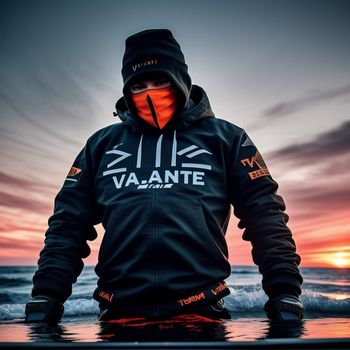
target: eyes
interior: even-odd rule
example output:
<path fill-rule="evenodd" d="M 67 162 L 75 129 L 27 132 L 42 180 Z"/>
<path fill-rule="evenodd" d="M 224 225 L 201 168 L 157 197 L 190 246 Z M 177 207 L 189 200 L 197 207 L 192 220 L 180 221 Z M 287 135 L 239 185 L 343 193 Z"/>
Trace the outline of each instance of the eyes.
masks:
<path fill-rule="evenodd" d="M 147 85 L 143 83 L 138 83 L 140 84 L 134 84 L 130 85 L 130 90 L 133 94 L 134 93 L 140 92 L 147 89 Z"/>
<path fill-rule="evenodd" d="M 147 80 L 139 82 L 132 83 L 129 88 L 130 88 L 131 93 L 138 93 L 151 89 L 158 89 L 171 86 L 172 84 L 170 80 L 166 78 L 161 78 L 159 79 Z"/>

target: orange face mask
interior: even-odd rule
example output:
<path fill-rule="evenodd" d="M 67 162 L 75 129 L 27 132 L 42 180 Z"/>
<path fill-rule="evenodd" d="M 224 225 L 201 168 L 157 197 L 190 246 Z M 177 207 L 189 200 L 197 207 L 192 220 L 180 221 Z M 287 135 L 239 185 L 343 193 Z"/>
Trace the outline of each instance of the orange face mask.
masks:
<path fill-rule="evenodd" d="M 171 87 L 164 87 L 166 88 L 155 89 L 151 89 L 138 93 L 132 93 L 131 97 L 138 114 L 141 118 L 149 124 L 160 129 L 162 129 L 170 120 L 173 116 L 175 112 L 177 105 L 176 106 L 177 98 L 177 92 L 175 88 Z"/>

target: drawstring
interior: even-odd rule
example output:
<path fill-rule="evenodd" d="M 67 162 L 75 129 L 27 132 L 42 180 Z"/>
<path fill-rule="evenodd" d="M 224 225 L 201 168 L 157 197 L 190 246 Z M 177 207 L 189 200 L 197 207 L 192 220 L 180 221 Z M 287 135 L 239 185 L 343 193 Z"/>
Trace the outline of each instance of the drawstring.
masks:
<path fill-rule="evenodd" d="M 147 101 L 151 111 L 153 119 L 154 119 L 154 121 L 158 128 L 160 128 L 158 122 L 155 110 L 151 99 L 149 95 L 147 95 Z"/>

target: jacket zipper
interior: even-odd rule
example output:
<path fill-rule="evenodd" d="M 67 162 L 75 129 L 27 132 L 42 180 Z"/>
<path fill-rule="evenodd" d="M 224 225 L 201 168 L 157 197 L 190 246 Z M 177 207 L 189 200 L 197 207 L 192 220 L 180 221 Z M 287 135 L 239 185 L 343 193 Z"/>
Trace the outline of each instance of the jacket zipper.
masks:
<path fill-rule="evenodd" d="M 157 190 L 153 190 L 152 199 L 152 208 L 153 228 L 153 240 L 156 246 L 159 238 L 158 228 L 157 215 L 157 195 L 158 191 Z M 159 288 L 158 287 L 158 277 L 157 266 L 154 266 L 153 277 L 153 284 L 155 289 Z M 158 306 L 159 305 L 155 304 L 154 309 L 154 315 L 155 317 L 159 316 L 159 311 Z"/>

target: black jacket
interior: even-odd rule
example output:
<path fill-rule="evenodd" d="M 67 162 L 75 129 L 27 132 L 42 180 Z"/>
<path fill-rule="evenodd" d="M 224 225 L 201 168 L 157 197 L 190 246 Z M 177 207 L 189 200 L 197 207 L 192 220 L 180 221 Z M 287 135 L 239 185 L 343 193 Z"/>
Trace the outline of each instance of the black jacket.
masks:
<path fill-rule="evenodd" d="M 243 239 L 251 241 L 253 246 L 253 258 L 263 276 L 263 288 L 269 296 L 282 293 L 299 295 L 302 279 L 298 269 L 300 258 L 296 253 L 291 233 L 286 224 L 288 219 L 282 198 L 276 194 L 277 186 L 255 146 L 242 129 L 226 121 L 214 117 L 205 93 L 199 86 L 193 86 L 190 104 L 162 130 L 158 130 L 133 117 L 121 98 L 116 105 L 118 114 L 123 121 L 100 130 L 91 136 L 75 161 L 61 190 L 56 197 L 54 213 L 50 219 L 45 241 L 34 278 L 33 295 L 48 294 L 56 296 L 65 301 L 71 293 L 71 288 L 83 266 L 82 258 L 88 257 L 90 250 L 86 241 L 96 239 L 95 225 L 102 222 L 105 232 L 99 254 L 99 260 L 95 270 L 99 278 L 94 297 L 102 304 L 125 308 L 147 308 L 146 314 L 159 315 L 217 300 L 229 293 L 224 281 L 231 273 L 225 236 L 232 203 L 236 217 L 240 218 L 239 228 L 245 228 Z"/>

